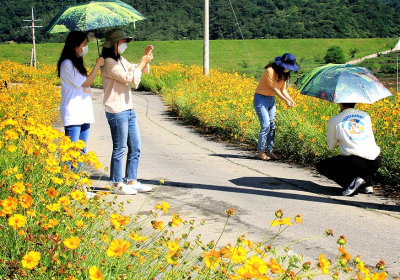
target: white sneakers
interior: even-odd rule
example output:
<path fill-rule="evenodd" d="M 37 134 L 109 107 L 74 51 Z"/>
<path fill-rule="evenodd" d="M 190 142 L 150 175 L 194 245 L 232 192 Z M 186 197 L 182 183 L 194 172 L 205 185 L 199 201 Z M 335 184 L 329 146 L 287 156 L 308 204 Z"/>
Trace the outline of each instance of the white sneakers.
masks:
<path fill-rule="evenodd" d="M 342 192 L 342 195 L 347 196 L 351 195 L 352 194 L 362 185 L 366 183 L 362 178 L 358 177 L 354 179 L 350 185 L 346 190 Z"/>
<path fill-rule="evenodd" d="M 96 196 L 96 193 L 94 192 L 88 191 L 87 187 L 85 186 L 87 185 L 83 185 L 83 189 L 86 195 L 87 199 L 90 199 Z"/>
<path fill-rule="evenodd" d="M 144 185 L 139 182 L 133 183 L 135 184 L 125 184 L 124 182 L 120 182 L 118 186 L 114 186 L 114 193 L 120 195 L 133 195 L 137 193 L 138 192 L 148 192 L 152 190 L 152 187 L 150 186 Z"/>
<path fill-rule="evenodd" d="M 141 183 L 136 181 L 134 184 L 128 184 L 126 185 L 134 189 L 138 192 L 147 192 L 152 191 L 152 187 L 147 185 L 141 184 Z"/>
<path fill-rule="evenodd" d="M 374 190 L 373 191 L 373 186 L 368 186 L 364 187 L 364 193 L 369 194 L 373 194 Z"/>

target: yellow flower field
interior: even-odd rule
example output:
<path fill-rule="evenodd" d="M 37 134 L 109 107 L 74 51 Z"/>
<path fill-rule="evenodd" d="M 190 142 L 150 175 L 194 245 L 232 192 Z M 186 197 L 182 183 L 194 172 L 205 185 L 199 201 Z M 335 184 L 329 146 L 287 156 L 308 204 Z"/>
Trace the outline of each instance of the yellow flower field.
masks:
<path fill-rule="evenodd" d="M 255 79 L 233 72 L 211 70 L 208 78 L 202 74 L 202 68 L 197 66 L 185 66 L 178 64 L 168 64 L 152 67 L 152 76 L 142 77 L 145 87 L 162 95 L 164 100 L 173 110 L 187 121 L 197 124 L 223 138 L 247 144 L 255 150 L 257 143 L 259 128 L 259 122 L 253 107 L 253 95 L 257 83 Z M 275 141 L 275 150 L 285 158 L 306 164 L 314 164 L 323 158 L 334 155 L 339 153 L 338 149 L 330 152 L 326 144 L 326 125 L 329 118 L 338 113 L 338 106 L 322 100 L 302 95 L 294 88 L 289 88 L 289 92 L 297 104 L 294 108 L 288 108 L 278 97 L 277 112 L 277 129 Z M 383 158 L 383 164 L 379 171 L 378 177 L 379 181 L 400 186 L 400 92 L 393 96 L 377 102 L 372 105 L 360 104 L 356 107 L 369 113 L 372 119 L 377 143 L 381 148 L 381 154 Z"/>
<path fill-rule="evenodd" d="M 145 210 L 132 216 L 123 215 L 124 203 L 119 203 L 106 192 L 100 192 L 93 199 L 87 200 L 81 186 L 92 184 L 88 174 L 76 168 L 79 163 L 96 168 L 102 168 L 94 153 L 81 155 L 82 142 L 74 143 L 51 126 L 58 116 L 59 90 L 55 85 L 54 68 L 35 69 L 4 61 L 0 66 L 0 185 L 0 279 L 60 279 L 64 280 L 85 279 L 95 280 L 108 279 L 304 279 L 328 274 L 334 279 L 385 279 L 388 275 L 383 261 L 377 261 L 376 267 L 366 267 L 360 256 L 348 253 L 345 248 L 346 240 L 343 235 L 336 240 L 338 251 L 336 258 L 329 260 L 322 254 L 311 260 L 304 260 L 301 254 L 287 254 L 288 244 L 275 244 L 276 236 L 291 227 L 303 226 L 301 216 L 285 216 L 283 210 L 276 211 L 275 216 L 266 226 L 265 238 L 260 241 L 247 240 L 244 234 L 231 244 L 220 245 L 212 241 L 206 244 L 202 242 L 199 235 L 194 236 L 193 229 L 204 224 L 186 220 L 177 213 L 168 214 L 170 206 L 165 200 L 153 207 L 143 206 Z M 202 113 L 198 102 L 191 103 L 197 114 L 211 117 L 209 122 L 218 123 L 218 119 L 211 119 L 212 115 L 223 114 L 222 109 L 243 107 L 242 112 L 248 112 L 249 104 L 238 105 L 238 100 L 228 102 L 231 91 L 226 84 L 224 99 L 214 92 L 215 100 L 209 101 L 220 106 L 215 111 Z M 248 139 L 240 132 L 248 125 L 252 125 L 254 116 L 250 114 L 240 119 L 244 121 L 229 132 L 241 139 Z M 235 74 L 221 73 L 219 77 L 232 83 L 243 78 Z M 225 118 L 224 128 L 233 127 L 233 118 L 243 116 L 233 113 Z M 199 90 L 206 90 L 207 79 L 198 76 Z M 254 85 L 250 78 L 244 82 L 247 88 L 236 87 L 244 93 Z M 322 229 L 319 236 L 309 238 L 308 243 L 314 238 L 333 235 L 332 231 Z M 234 214 L 234 209 L 228 209 L 226 223 Z M 188 69 L 182 68 L 182 75 L 187 75 Z M 198 69 L 189 69 L 199 76 Z M 199 95 L 198 99 L 206 102 L 205 98 Z M 176 83 L 178 79 L 163 85 Z"/>

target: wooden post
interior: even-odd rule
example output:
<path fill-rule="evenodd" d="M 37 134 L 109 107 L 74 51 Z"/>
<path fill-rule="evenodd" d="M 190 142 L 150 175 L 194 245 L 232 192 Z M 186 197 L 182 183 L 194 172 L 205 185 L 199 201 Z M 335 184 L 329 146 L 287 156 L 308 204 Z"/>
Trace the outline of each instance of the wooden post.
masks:
<path fill-rule="evenodd" d="M 43 27 L 41 26 L 36 26 L 34 25 L 35 21 L 41 21 L 41 19 L 35 20 L 34 17 L 33 6 L 32 9 L 32 16 L 31 20 L 22 20 L 25 21 L 29 21 L 31 22 L 31 26 L 25 26 L 22 28 L 31 28 L 32 30 L 32 40 L 33 46 L 31 54 L 31 60 L 30 65 L 36 68 L 37 64 L 36 65 L 37 60 L 36 57 L 35 34 L 34 29 L 36 28 Z"/>

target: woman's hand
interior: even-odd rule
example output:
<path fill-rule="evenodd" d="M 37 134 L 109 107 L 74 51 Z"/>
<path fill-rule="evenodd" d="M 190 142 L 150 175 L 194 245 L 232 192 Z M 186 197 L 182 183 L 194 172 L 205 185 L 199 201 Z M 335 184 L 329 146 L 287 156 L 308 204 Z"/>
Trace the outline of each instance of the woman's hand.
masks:
<path fill-rule="evenodd" d="M 143 62 L 147 64 L 148 63 L 150 63 L 153 58 L 153 54 L 150 52 L 149 54 L 145 55 L 142 57 L 141 62 Z"/>
<path fill-rule="evenodd" d="M 96 60 L 96 66 L 100 67 L 104 66 L 104 58 L 102 57 L 98 57 Z"/>
<path fill-rule="evenodd" d="M 151 52 L 152 54 L 153 46 L 151 45 L 149 45 L 145 48 L 144 55 L 149 55 Z"/>
<path fill-rule="evenodd" d="M 297 104 L 292 100 L 291 100 L 285 99 L 285 102 L 288 107 L 293 107 Z"/>

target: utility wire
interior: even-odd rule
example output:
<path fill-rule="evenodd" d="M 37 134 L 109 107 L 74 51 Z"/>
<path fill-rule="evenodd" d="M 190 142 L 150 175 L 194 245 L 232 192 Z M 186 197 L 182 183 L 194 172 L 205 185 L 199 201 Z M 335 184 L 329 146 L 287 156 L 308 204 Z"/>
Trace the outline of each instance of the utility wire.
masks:
<path fill-rule="evenodd" d="M 22 42 L 20 41 L 18 37 L 16 37 L 12 36 L 13 40 L 14 38 L 16 42 L 17 41 L 18 44 L 17 45 L 26 53 L 24 54 L 30 55 L 30 53 L 26 52 L 28 51 L 24 49 L 21 45 Z M 11 11 L 14 16 L 14 17 L 18 18 L 16 14 L 15 14 L 8 1 L 9 0 L 7 0 L 5 1 L 8 7 Z M 10 30 L 13 30 L 13 28 L 10 22 L 7 19 L 8 24 L 10 28 Z"/>
<path fill-rule="evenodd" d="M 229 0 L 230 5 L 235 19 L 243 41 L 245 46 L 245 48 L 247 52 L 251 62 L 255 76 L 257 75 L 255 67 L 249 51 L 245 40 L 239 23 L 235 12 L 232 4 L 231 0 Z"/>

